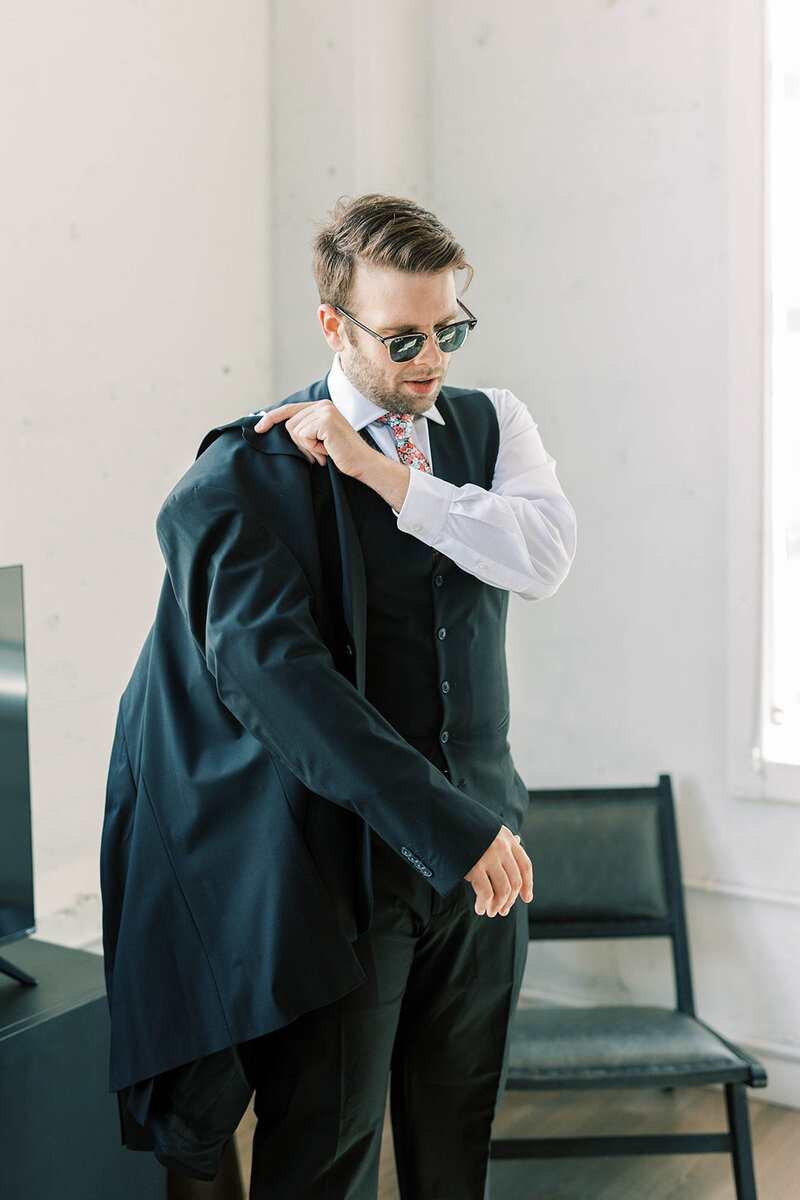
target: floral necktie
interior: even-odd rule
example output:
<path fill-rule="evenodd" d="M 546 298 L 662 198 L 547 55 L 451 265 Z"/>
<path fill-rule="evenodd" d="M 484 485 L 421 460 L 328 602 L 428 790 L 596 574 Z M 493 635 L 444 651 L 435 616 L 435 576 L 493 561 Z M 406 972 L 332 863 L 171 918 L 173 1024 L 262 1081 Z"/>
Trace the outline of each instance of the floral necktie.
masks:
<path fill-rule="evenodd" d="M 402 414 L 388 413 L 378 418 L 378 422 L 388 425 L 396 443 L 399 460 L 408 467 L 420 470 L 427 473 L 432 473 L 431 465 L 425 456 L 412 440 L 413 414 Z"/>

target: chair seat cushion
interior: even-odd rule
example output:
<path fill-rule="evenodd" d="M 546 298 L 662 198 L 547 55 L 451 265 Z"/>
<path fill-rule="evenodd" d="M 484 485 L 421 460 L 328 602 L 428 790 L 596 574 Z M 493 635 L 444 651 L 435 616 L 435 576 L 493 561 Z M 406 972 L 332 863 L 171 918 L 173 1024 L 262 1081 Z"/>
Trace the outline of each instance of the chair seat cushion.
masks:
<path fill-rule="evenodd" d="M 651 1006 L 541 1007 L 518 1007 L 511 1030 L 508 1086 L 522 1088 L 661 1086 L 675 1084 L 747 1081 L 750 1074 L 748 1063 L 703 1023 L 683 1013 Z"/>

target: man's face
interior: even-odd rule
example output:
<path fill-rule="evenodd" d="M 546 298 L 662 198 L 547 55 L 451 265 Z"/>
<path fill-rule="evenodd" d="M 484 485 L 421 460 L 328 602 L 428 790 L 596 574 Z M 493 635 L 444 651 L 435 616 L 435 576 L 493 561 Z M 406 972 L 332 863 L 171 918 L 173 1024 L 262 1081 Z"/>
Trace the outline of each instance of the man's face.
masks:
<path fill-rule="evenodd" d="M 431 274 L 411 274 L 393 269 L 358 264 L 346 308 L 358 320 L 382 336 L 414 332 L 433 333 L 463 317 L 457 306 L 454 271 Z M 410 362 L 396 363 L 391 360 L 386 346 L 347 320 L 341 317 L 341 345 L 337 346 L 345 373 L 358 390 L 377 405 L 395 413 L 423 413 L 434 404 L 447 372 L 449 355 L 443 354 L 432 336 L 428 337 L 420 354 Z"/>

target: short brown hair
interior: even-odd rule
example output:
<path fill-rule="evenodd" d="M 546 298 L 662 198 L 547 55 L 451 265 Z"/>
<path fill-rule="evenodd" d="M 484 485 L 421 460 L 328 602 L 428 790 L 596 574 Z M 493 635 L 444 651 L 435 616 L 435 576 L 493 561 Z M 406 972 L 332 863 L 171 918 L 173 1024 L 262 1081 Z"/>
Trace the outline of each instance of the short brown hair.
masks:
<path fill-rule="evenodd" d="M 314 273 L 322 303 L 344 306 L 347 302 L 357 262 L 371 265 L 392 267 L 410 273 L 433 273 L 463 269 L 468 272 L 466 287 L 472 279 L 473 271 L 460 244 L 436 216 L 411 200 L 372 192 L 353 199 L 341 198 L 314 240 Z"/>

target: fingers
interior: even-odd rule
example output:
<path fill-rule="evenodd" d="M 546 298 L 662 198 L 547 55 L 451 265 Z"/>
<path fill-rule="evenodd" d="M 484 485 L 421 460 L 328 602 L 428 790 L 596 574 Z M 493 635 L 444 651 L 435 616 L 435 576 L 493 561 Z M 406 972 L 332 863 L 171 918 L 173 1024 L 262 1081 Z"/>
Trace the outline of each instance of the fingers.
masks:
<path fill-rule="evenodd" d="M 466 876 L 476 893 L 475 912 L 479 915 L 485 915 L 491 918 L 497 915 L 507 916 L 519 893 L 519 888 L 499 864 L 494 864 L 491 870 L 482 870 L 473 878 Z"/>
<path fill-rule="evenodd" d="M 316 402 L 285 404 L 272 409 L 261 417 L 254 427 L 254 432 L 263 433 L 267 431 L 276 424 L 289 419 L 299 412 L 312 406 Z"/>
<path fill-rule="evenodd" d="M 498 915 L 507 916 L 519 896 L 522 884 L 522 874 L 516 862 L 512 859 L 504 864 L 502 869 L 498 871 L 496 877 L 490 874 L 495 890 L 494 902 L 487 909 L 487 916 Z"/>
<path fill-rule="evenodd" d="M 327 458 L 327 452 L 324 442 L 325 434 L 323 415 L 317 404 L 303 409 L 299 412 L 287 418 L 285 424 L 286 429 L 292 439 L 309 461 L 324 465 Z"/>
<path fill-rule="evenodd" d="M 475 906 L 476 915 L 485 915 L 494 895 L 494 889 L 486 871 L 478 871 L 475 867 L 467 877 L 476 895 Z"/>
<path fill-rule="evenodd" d="M 263 415 L 254 427 L 254 432 L 263 434 L 280 422 L 285 422 L 287 432 L 309 462 L 324 465 L 328 456 L 323 442 L 318 436 L 319 430 L 313 427 L 319 424 L 319 419 L 323 413 L 319 402 L 306 402 L 281 405 Z"/>
<path fill-rule="evenodd" d="M 532 901 L 533 876 L 531 862 L 522 846 L 520 837 L 503 826 L 489 848 L 471 871 L 466 876 L 476 894 L 475 909 L 477 914 L 492 917 L 496 915 L 507 916 L 519 896 L 526 902 Z"/>
<path fill-rule="evenodd" d="M 519 894 L 524 902 L 529 903 L 533 900 L 533 869 L 531 861 L 521 844 L 521 838 L 515 834 L 515 844 L 511 849 L 521 874 L 522 882 Z"/>
<path fill-rule="evenodd" d="M 324 445 L 324 440 L 328 433 L 329 411 L 316 405 L 289 417 L 284 424 L 293 440 L 297 442 L 303 441 L 309 444 L 319 443 Z"/>

